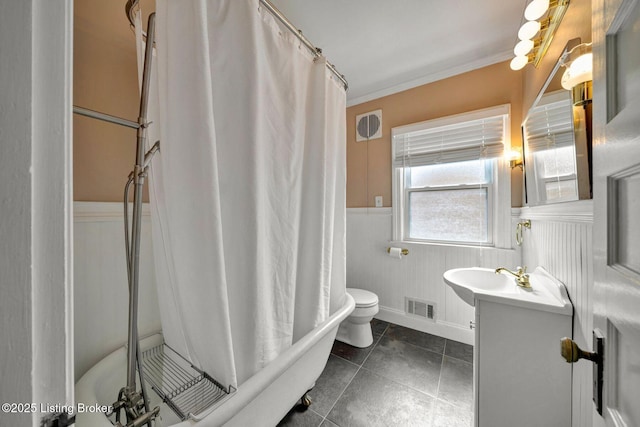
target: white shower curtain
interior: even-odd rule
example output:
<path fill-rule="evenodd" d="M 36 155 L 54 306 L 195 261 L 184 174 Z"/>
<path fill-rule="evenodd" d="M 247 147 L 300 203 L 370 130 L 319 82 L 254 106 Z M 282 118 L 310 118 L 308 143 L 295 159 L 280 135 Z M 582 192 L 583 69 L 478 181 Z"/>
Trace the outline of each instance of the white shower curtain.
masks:
<path fill-rule="evenodd" d="M 166 342 L 225 385 L 238 386 L 322 321 L 343 302 L 345 281 L 345 92 L 320 59 L 316 60 L 291 32 L 282 28 L 257 0 L 157 0 L 157 79 L 152 80 L 158 91 L 152 96 L 149 144 L 160 138 L 161 152 L 153 162 L 150 176 L 154 254 L 163 331 Z"/>

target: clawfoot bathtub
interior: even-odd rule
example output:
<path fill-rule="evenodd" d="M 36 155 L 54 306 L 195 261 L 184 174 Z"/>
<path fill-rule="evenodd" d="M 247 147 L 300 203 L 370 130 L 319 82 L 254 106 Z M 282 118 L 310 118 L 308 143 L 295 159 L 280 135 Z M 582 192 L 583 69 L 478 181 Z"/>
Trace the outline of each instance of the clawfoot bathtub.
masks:
<path fill-rule="evenodd" d="M 345 294 L 344 305 L 325 321 L 302 338 L 277 358 L 238 387 L 238 390 L 225 397 L 222 402 L 200 414 L 191 414 L 187 420 L 181 422 L 168 406 L 161 403 L 154 391 L 150 390 L 151 406 L 161 405 L 159 426 L 189 427 L 194 426 L 260 426 L 271 427 L 276 425 L 296 403 L 313 385 L 324 369 L 340 323 L 352 312 L 355 306 L 354 300 L 349 294 Z M 76 402 L 88 405 L 109 405 L 115 400 L 121 386 L 125 383 L 126 371 L 126 349 L 122 347 L 103 359 L 89 370 L 76 384 Z M 113 426 L 103 413 L 78 413 L 75 424 L 80 427 Z M 156 345 L 162 341 L 162 336 L 157 334 L 142 340 L 141 345 L 142 350 Z"/>

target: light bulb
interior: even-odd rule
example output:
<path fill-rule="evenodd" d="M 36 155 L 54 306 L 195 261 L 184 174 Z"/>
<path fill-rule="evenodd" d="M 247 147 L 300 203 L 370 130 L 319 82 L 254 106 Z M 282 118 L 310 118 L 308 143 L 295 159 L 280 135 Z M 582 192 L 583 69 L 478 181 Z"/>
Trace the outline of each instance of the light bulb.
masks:
<path fill-rule="evenodd" d="M 510 151 L 505 151 L 504 157 L 509 163 L 511 169 L 515 168 L 516 166 L 520 166 L 523 164 L 522 159 L 522 155 L 520 151 L 514 150 L 508 150 Z"/>
<path fill-rule="evenodd" d="M 541 26 L 540 22 L 536 21 L 528 21 L 524 24 L 523 24 L 518 33 L 519 40 L 525 40 L 532 39 L 540 30 Z"/>
<path fill-rule="evenodd" d="M 561 82 L 562 87 L 567 90 L 572 90 L 577 85 L 587 81 L 592 80 L 593 70 L 592 62 L 593 62 L 593 53 L 586 53 L 575 59 L 571 63 L 567 68 L 562 77 Z"/>
<path fill-rule="evenodd" d="M 514 48 L 514 54 L 517 56 L 524 56 L 528 54 L 532 49 L 535 43 L 531 40 L 520 40 L 522 41 L 518 42 Z"/>
<path fill-rule="evenodd" d="M 504 155 L 505 159 L 509 161 L 515 160 L 516 161 L 521 159 L 522 155 L 520 151 L 516 150 L 510 150 L 506 151 L 505 149 Z"/>
<path fill-rule="evenodd" d="M 516 71 L 521 69 L 528 63 L 528 59 L 527 56 L 515 56 L 510 63 L 510 67 L 512 70 L 516 70 Z"/>
<path fill-rule="evenodd" d="M 544 15 L 549 8 L 549 0 L 533 0 L 526 8 L 524 14 L 525 18 L 529 21 L 534 21 L 538 19 Z"/>

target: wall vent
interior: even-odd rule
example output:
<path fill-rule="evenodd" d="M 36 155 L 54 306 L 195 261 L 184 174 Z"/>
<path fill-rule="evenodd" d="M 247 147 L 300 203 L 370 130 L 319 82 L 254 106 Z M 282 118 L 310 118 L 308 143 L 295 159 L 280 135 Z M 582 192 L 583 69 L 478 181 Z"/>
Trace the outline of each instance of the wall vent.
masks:
<path fill-rule="evenodd" d="M 377 110 L 356 116 L 356 141 L 358 142 L 381 138 L 382 136 L 382 110 Z"/>
<path fill-rule="evenodd" d="M 405 297 L 405 313 L 431 320 L 436 320 L 436 307 L 435 303 Z"/>

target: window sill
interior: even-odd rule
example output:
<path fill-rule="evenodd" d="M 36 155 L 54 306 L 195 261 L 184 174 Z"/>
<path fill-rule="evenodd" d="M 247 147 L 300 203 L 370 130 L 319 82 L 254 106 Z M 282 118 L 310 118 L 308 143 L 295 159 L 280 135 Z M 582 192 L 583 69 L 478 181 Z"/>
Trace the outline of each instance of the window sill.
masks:
<path fill-rule="evenodd" d="M 399 241 L 390 241 L 389 244 L 393 246 L 404 246 L 423 247 L 428 246 L 457 248 L 478 249 L 513 250 L 513 248 L 509 247 L 499 247 L 494 244 L 478 245 L 460 243 L 446 242 L 428 242 L 422 241 L 404 240 Z"/>
<path fill-rule="evenodd" d="M 352 207 L 346 209 L 347 213 L 352 214 L 369 214 L 388 215 L 392 215 L 392 207 Z"/>

